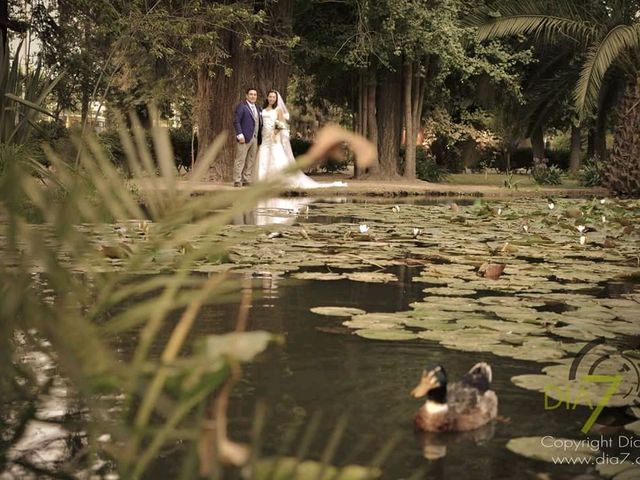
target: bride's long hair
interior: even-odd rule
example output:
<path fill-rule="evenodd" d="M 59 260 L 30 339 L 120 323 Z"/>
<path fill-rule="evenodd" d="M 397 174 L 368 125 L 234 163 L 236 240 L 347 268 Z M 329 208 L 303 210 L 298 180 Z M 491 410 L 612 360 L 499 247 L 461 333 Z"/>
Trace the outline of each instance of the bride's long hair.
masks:
<path fill-rule="evenodd" d="M 267 108 L 270 106 L 268 98 L 271 93 L 274 93 L 276 96 L 276 100 L 273 105 L 272 108 L 274 109 L 276 108 L 278 104 L 278 100 L 279 96 L 278 92 L 274 90 L 269 90 L 266 95 L 263 108 Z"/>

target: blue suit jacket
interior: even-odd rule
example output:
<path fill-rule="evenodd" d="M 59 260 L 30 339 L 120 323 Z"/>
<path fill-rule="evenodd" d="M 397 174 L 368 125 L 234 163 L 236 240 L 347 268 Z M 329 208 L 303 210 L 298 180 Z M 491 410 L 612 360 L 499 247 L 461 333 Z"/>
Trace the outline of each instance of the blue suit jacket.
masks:
<path fill-rule="evenodd" d="M 255 127 L 255 122 L 247 101 L 244 101 L 237 105 L 235 110 L 234 121 L 234 128 L 237 135 L 243 134 L 247 143 L 251 140 Z M 256 103 L 256 107 L 259 124 L 258 129 L 258 144 L 261 144 L 261 133 L 262 127 L 261 108 Z"/>

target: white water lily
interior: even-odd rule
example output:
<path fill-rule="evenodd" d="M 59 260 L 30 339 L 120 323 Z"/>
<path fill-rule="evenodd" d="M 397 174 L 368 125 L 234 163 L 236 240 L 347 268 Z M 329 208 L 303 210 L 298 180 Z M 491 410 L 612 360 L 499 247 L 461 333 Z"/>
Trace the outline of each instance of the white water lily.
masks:
<path fill-rule="evenodd" d="M 416 237 L 422 233 L 422 229 L 418 228 L 413 228 L 413 236 Z"/>
<path fill-rule="evenodd" d="M 400 207 L 399 205 L 395 205 L 392 209 L 394 213 L 399 213 L 400 211 Z"/>
<path fill-rule="evenodd" d="M 360 224 L 359 227 L 359 232 L 363 234 L 368 232 L 369 231 L 369 227 L 365 224 Z"/>
<path fill-rule="evenodd" d="M 586 235 L 582 234 L 584 235 L 581 235 L 579 240 L 580 244 L 581 245 L 585 245 L 586 241 Z"/>
<path fill-rule="evenodd" d="M 602 198 L 600 201 L 601 204 L 605 204 L 606 202 L 606 198 Z"/>
<path fill-rule="evenodd" d="M 583 225 L 579 225 L 576 227 L 579 232 L 582 233 L 584 232 L 586 227 Z"/>

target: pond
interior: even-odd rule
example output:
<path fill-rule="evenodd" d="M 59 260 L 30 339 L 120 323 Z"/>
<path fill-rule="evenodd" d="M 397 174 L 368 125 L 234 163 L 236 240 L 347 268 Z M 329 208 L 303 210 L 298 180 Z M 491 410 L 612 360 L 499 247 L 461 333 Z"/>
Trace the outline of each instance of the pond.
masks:
<path fill-rule="evenodd" d="M 342 280 L 333 282 L 288 280 L 279 278 L 256 279 L 253 283 L 255 297 L 250 316 L 250 327 L 286 335 L 286 345 L 272 349 L 246 371 L 243 382 L 237 390 L 231 410 L 231 429 L 238 439 L 247 440 L 256 400 L 265 401 L 268 409 L 263 448 L 264 454 L 277 454 L 289 430 L 298 423 L 308 422 L 313 413 L 322 412 L 322 418 L 310 456 L 319 459 L 341 415 L 347 414 L 346 430 L 335 457 L 336 464 L 354 463 L 367 464 L 392 436 L 398 440 L 383 468 L 385 479 L 415 478 L 465 478 L 472 470 L 476 479 L 519 478 L 532 477 L 539 472 L 547 472 L 558 478 L 567 478 L 590 470 L 583 466 L 556 466 L 518 456 L 505 448 L 507 441 L 514 437 L 555 435 L 561 437 L 576 437 L 590 412 L 586 407 L 567 408 L 566 403 L 555 410 L 545 410 L 543 395 L 514 386 L 511 377 L 539 370 L 539 365 L 483 353 L 471 354 L 443 348 L 434 342 L 417 340 L 400 343 L 368 340 L 356 336 L 326 333 L 324 328 L 341 324 L 339 320 L 312 314 L 310 308 L 331 303 L 378 312 L 389 312 L 407 309 L 410 302 L 421 297 L 422 284 L 411 284 L 411 270 L 407 270 L 401 281 L 388 284 L 369 284 Z M 443 458 L 432 460 L 424 459 L 422 437 L 413 432 L 412 419 L 421 402 L 410 397 L 409 392 L 417 382 L 423 367 L 443 364 L 453 379 L 459 378 L 477 361 L 487 361 L 493 366 L 494 390 L 499 394 L 500 414 L 508 420 L 496 424 L 493 432 L 484 432 L 477 441 L 459 434 L 449 434 L 425 442 Z M 216 333 L 233 329 L 234 308 L 206 310 L 198 327 L 199 333 Z M 168 461 L 148 478 L 172 478 L 171 467 L 175 463 Z M 297 448 L 293 444 L 287 453 L 294 453 Z"/>
<path fill-rule="evenodd" d="M 611 226 L 617 207 L 593 201 L 560 201 L 552 207 L 542 199 L 481 202 L 439 199 L 422 201 L 420 206 L 389 201 L 315 201 L 304 197 L 267 201 L 237 224 L 265 226 L 267 232 L 232 249 L 234 262 L 261 276 L 253 280 L 254 300 L 250 317 L 251 327 L 285 335 L 285 346 L 270 350 L 260 362 L 248 367 L 232 408 L 232 424 L 239 439 L 246 439 L 256 401 L 265 401 L 269 412 L 262 450 L 267 454 L 279 453 L 283 440 L 296 424 L 308 422 L 314 413 L 323 412 L 310 456 L 319 459 L 341 416 L 346 415 L 346 429 L 335 455 L 334 462 L 368 464 L 392 437 L 397 441 L 384 466 L 384 478 L 462 478 L 473 470 L 475 478 L 518 478 L 544 471 L 565 478 L 587 472 L 596 473 L 594 467 L 558 465 L 527 459 L 506 449 L 508 440 L 520 437 L 585 437 L 580 431 L 591 412 L 590 403 L 559 394 L 546 399 L 543 393 L 515 385 L 512 378 L 539 373 L 545 365 L 561 365 L 591 338 L 601 338 L 603 323 L 614 321 L 616 308 L 627 321 L 619 321 L 618 334 L 606 335 L 610 341 L 623 340 L 625 352 L 638 352 L 639 317 L 629 312 L 638 302 L 636 264 L 628 261 L 629 253 L 639 251 L 634 232 L 626 245 L 606 251 L 603 243 L 624 226 Z M 421 403 L 408 395 L 424 368 L 442 364 L 452 380 L 459 379 L 474 363 L 484 360 L 492 365 L 501 418 L 492 429 L 473 435 L 450 434 L 427 438 L 413 433 L 412 418 Z M 470 331 L 477 346 L 443 337 L 449 330 L 462 337 L 476 322 L 503 332 L 507 321 L 523 335 L 507 339 L 509 351 L 493 336 Z M 319 315 L 309 310 L 321 306 L 353 307 L 374 314 L 388 312 L 398 316 L 398 320 L 353 316 L 353 329 L 344 329 L 345 317 Z M 200 334 L 232 330 L 234 311 L 210 308 L 199 323 Z M 635 420 L 622 406 L 606 410 L 599 419 L 608 426 L 593 425 L 590 435 L 600 431 L 615 435 L 625 431 L 621 425 Z M 481 280 L 469 265 L 486 258 L 507 263 L 507 280 Z M 353 331 L 376 333 L 379 321 L 391 324 L 409 333 L 405 342 L 392 342 L 353 335 Z M 580 244 L 581 223 L 590 224 L 590 248 Z M 432 315 L 424 312 L 441 307 L 450 315 Z M 442 328 L 442 335 L 416 337 L 423 329 L 432 334 Z M 411 324 L 404 319 L 408 312 L 420 312 Z M 561 383 L 569 378 L 548 377 L 547 384 Z M 366 222 L 373 232 L 362 233 L 357 227 Z M 465 301 L 475 303 L 479 308 L 462 308 Z M 592 313 L 580 324 L 579 317 L 590 309 Z M 635 205 L 630 204 L 628 213 L 639 214 Z M 540 342 L 528 344 L 528 333 Z M 421 321 L 432 321 L 427 328 Z"/>
<path fill-rule="evenodd" d="M 506 447 L 513 438 L 550 436 L 583 439 L 582 429 L 603 392 L 594 387 L 576 394 L 568 375 L 577 353 L 596 341 L 585 366 L 590 373 L 623 372 L 623 390 L 615 394 L 587 437 L 637 436 L 624 428 L 640 415 L 640 381 L 621 359 L 640 365 L 640 295 L 638 291 L 638 235 L 634 226 L 640 215 L 638 201 L 564 200 L 517 200 L 481 202 L 438 200 L 422 205 L 363 203 L 332 203 L 298 198 L 273 201 L 227 226 L 219 237 L 229 245 L 230 257 L 218 265 L 201 265 L 194 270 L 207 273 L 232 268 L 238 277 L 250 278 L 253 295 L 248 327 L 284 335 L 285 344 L 271 348 L 245 369 L 242 381 L 234 390 L 230 410 L 230 435 L 234 440 L 248 441 L 257 402 L 264 402 L 268 411 L 262 441 L 263 455 L 295 454 L 301 435 L 299 431 L 292 445 L 283 445 L 294 427 L 308 424 L 314 415 L 321 414 L 308 457 L 319 460 L 342 418 L 347 424 L 332 461 L 335 465 L 371 463 L 384 446 L 393 445 L 382 469 L 384 479 L 432 478 L 449 479 L 472 477 L 480 479 L 519 478 L 568 478 L 587 473 L 599 477 L 594 465 L 556 465 L 518 455 Z M 409 396 L 423 369 L 443 364 L 453 382 L 479 361 L 489 362 L 493 370 L 492 388 L 499 397 L 499 421 L 472 434 L 416 435 L 411 420 L 423 402 Z M 238 307 L 231 304 L 204 308 L 192 333 L 193 337 L 233 330 Z M 177 478 L 181 448 L 176 444 L 146 476 L 159 480 Z M 317 307 L 352 307 L 363 312 L 345 315 L 338 309 L 328 315 L 311 312 Z M 503 265 L 496 279 L 484 272 L 487 265 Z M 570 390 L 546 392 L 544 388 L 567 384 Z M 612 457 L 630 449 L 603 448 Z"/>

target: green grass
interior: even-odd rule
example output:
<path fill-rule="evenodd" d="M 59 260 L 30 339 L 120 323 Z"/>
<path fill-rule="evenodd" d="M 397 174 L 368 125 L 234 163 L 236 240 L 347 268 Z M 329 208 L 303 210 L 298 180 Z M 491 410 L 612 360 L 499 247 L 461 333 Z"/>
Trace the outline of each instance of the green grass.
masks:
<path fill-rule="evenodd" d="M 503 187 L 508 177 L 504 174 L 486 174 L 480 173 L 464 174 L 452 174 L 448 175 L 448 183 L 464 185 L 477 185 L 498 186 Z M 533 187 L 537 186 L 532 177 L 528 175 L 513 175 L 511 178 L 512 185 L 516 184 L 518 188 L 528 187 Z M 563 177 L 562 184 L 548 187 L 563 188 L 583 188 L 579 184 L 577 179 Z"/>

